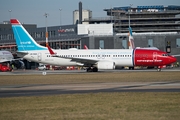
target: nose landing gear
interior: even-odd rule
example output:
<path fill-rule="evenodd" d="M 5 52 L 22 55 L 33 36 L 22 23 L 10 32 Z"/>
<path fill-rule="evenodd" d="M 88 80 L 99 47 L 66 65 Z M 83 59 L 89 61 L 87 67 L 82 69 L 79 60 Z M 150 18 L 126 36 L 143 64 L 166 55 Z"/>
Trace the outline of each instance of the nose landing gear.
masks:
<path fill-rule="evenodd" d="M 162 67 L 164 66 L 158 66 L 157 69 L 158 72 L 160 72 Z"/>

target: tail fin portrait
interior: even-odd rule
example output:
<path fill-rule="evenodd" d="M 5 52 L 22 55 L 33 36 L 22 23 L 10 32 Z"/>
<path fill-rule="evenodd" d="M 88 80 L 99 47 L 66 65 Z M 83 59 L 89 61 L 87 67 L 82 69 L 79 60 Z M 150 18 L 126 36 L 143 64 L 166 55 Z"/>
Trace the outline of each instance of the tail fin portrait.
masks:
<path fill-rule="evenodd" d="M 135 48 L 133 35 L 132 34 L 132 30 L 130 26 L 129 28 L 129 49 L 134 49 Z"/>
<path fill-rule="evenodd" d="M 18 51 L 25 51 L 40 50 L 47 50 L 47 48 L 38 44 L 31 36 L 21 24 L 17 19 L 11 19 L 10 22 L 11 22 L 14 35 L 16 42 L 16 46 L 17 44 Z"/>

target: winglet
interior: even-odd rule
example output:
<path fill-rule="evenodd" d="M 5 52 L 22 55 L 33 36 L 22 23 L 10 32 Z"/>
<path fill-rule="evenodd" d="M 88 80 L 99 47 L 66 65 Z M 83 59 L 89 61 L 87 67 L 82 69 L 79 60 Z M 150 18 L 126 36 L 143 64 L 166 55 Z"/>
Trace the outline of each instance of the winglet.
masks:
<path fill-rule="evenodd" d="M 88 48 L 85 44 L 84 47 L 84 49 L 88 50 Z"/>
<path fill-rule="evenodd" d="M 48 48 L 50 54 L 52 55 L 56 55 L 56 53 L 51 49 L 49 45 L 45 46 Z"/>

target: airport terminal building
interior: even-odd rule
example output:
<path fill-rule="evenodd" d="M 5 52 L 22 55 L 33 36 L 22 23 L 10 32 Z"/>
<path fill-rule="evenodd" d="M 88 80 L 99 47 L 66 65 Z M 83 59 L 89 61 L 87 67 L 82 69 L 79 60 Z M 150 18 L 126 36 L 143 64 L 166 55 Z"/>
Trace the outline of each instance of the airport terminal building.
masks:
<path fill-rule="evenodd" d="M 135 9 L 130 6 L 126 7 L 116 7 L 108 9 L 104 9 L 107 13 L 108 17 L 104 18 L 101 17 L 97 18 L 92 18 L 92 12 L 86 10 L 85 18 L 82 13 L 85 10 L 79 10 L 80 12 L 78 12 L 83 19 L 82 20 L 77 17 L 72 17 L 80 21 L 70 25 L 52 26 L 48 26 L 48 38 L 49 44 L 52 48 L 57 49 L 65 49 L 74 48 L 83 49 L 84 44 L 90 49 L 128 49 L 128 31 L 129 23 L 132 28 L 136 48 L 137 47 L 156 47 L 161 50 L 166 51 L 166 47 L 168 44 L 171 48 L 171 54 L 180 54 L 180 6 L 167 6 L 167 7 L 160 5 L 161 6 L 137 6 Z M 11 26 L 8 21 L 4 21 L 4 22 L 0 24 L 0 50 L 8 50 L 15 54 L 16 50 L 16 46 Z M 46 27 L 39 28 L 34 24 L 23 24 L 23 25 L 35 40 L 41 45 L 45 45 L 45 37 Z M 180 62 L 180 58 L 178 58 L 179 63 Z M 77 13 L 77 10 L 74 11 Z"/>

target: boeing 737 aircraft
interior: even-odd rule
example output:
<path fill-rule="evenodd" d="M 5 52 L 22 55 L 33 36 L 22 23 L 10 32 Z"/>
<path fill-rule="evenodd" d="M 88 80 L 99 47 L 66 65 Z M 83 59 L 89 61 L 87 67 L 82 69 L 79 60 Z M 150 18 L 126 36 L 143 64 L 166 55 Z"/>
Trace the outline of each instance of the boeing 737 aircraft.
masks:
<path fill-rule="evenodd" d="M 11 22 L 16 42 L 18 48 L 18 52 L 17 53 L 19 57 L 22 57 L 27 60 L 45 64 L 55 65 L 60 66 L 81 66 L 88 67 L 87 72 L 91 71 L 96 72 L 100 69 L 115 69 L 115 67 L 124 66 L 157 66 L 159 71 L 160 71 L 162 66 L 164 65 L 168 65 L 176 61 L 176 58 L 167 54 L 167 53 L 159 50 L 139 49 L 91 49 L 87 50 L 83 49 L 74 49 L 76 48 L 65 50 L 54 50 L 49 47 L 45 47 L 38 44 L 25 29 L 17 19 L 11 19 Z"/>

